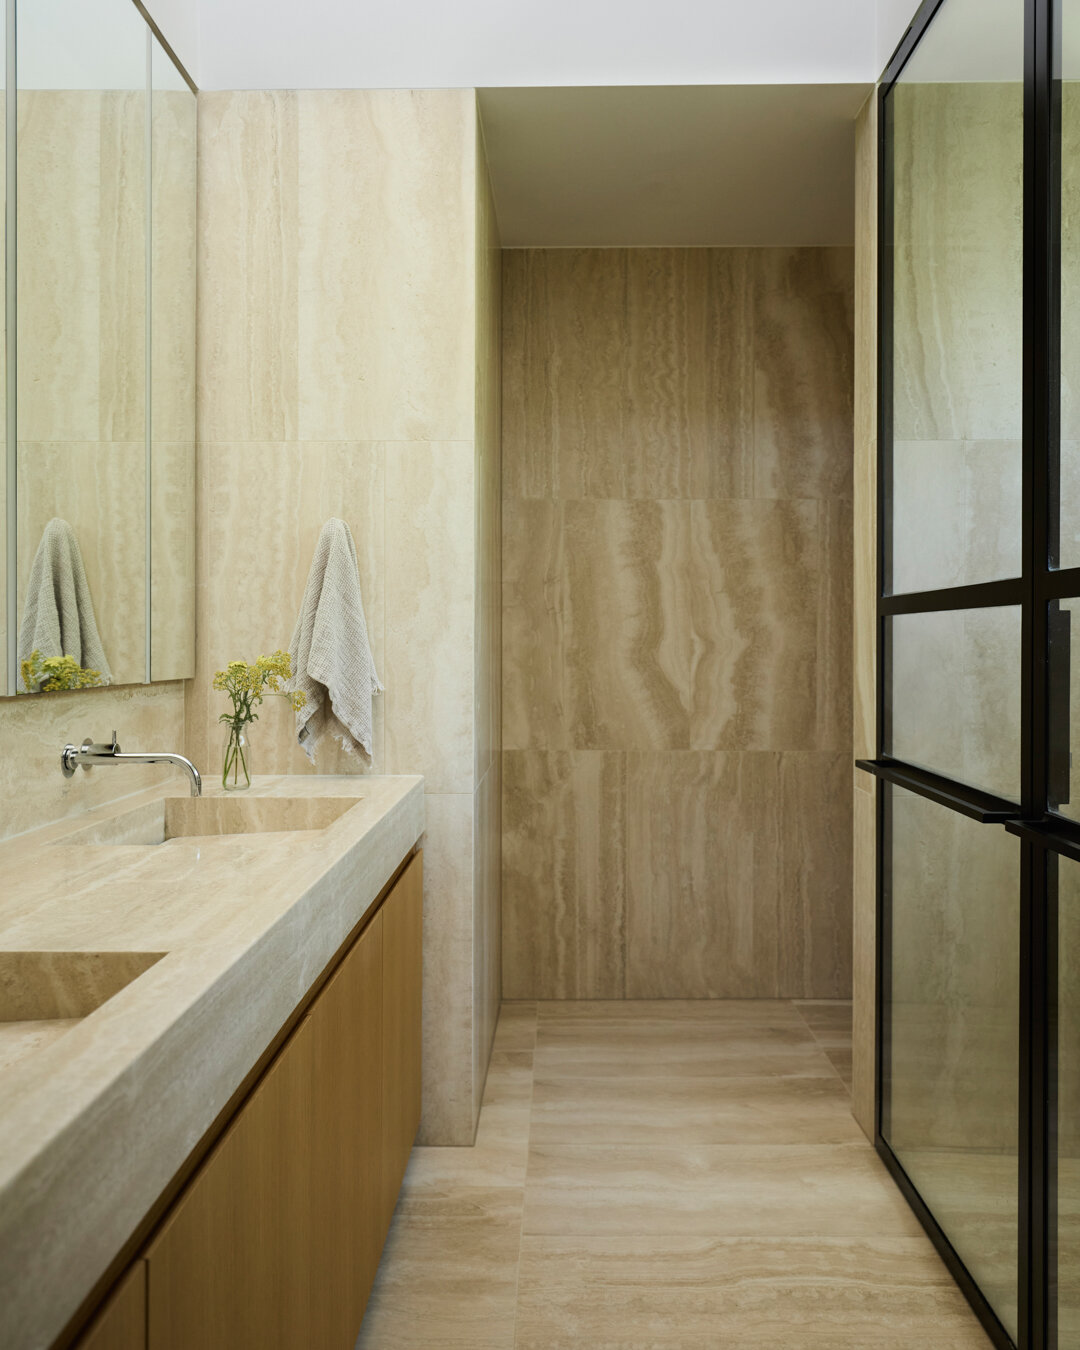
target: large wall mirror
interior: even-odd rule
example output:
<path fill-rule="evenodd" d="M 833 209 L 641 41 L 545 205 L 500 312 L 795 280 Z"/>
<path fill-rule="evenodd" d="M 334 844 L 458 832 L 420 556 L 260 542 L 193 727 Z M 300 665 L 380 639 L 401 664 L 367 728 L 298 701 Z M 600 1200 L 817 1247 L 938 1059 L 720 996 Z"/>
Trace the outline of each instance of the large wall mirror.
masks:
<path fill-rule="evenodd" d="M 4 694 L 187 678 L 194 670 L 195 228 L 196 98 L 193 89 L 131 0 L 8 0 L 7 47 L 7 164 L 7 467 L 4 517 L 6 578 Z"/>

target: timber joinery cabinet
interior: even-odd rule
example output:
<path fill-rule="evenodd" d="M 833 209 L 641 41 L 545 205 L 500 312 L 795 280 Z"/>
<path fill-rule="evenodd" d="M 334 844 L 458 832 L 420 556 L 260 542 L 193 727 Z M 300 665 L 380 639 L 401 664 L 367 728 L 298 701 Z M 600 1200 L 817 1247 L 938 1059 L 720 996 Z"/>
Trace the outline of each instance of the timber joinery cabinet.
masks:
<path fill-rule="evenodd" d="M 351 1350 L 360 1326 L 420 1117 L 422 859 L 417 853 L 346 953 L 104 1308 L 79 1344 L 79 1350 L 305 1350 Z"/>

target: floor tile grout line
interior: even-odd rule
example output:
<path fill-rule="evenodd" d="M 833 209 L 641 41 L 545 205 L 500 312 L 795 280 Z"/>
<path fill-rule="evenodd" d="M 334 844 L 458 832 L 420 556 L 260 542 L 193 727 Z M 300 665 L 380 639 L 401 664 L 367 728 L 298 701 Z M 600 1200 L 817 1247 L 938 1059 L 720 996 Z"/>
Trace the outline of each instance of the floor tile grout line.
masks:
<path fill-rule="evenodd" d="M 851 1099 L 851 1086 L 840 1072 L 829 1053 L 828 1048 L 824 1044 L 813 1025 L 803 1012 L 799 1005 L 800 1000 L 791 1000 L 792 1007 L 803 1023 L 828 1063 L 834 1075 L 841 1083 L 848 1095 Z"/>

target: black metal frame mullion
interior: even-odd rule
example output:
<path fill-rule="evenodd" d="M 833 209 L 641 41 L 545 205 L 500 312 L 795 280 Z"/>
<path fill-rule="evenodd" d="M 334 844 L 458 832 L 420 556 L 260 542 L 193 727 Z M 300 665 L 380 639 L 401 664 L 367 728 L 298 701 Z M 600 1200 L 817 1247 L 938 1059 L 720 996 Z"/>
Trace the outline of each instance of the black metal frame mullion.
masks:
<path fill-rule="evenodd" d="M 892 436 L 893 196 L 891 105 L 888 94 L 944 0 L 926 0 L 889 64 L 879 90 L 878 687 L 878 759 L 860 764 L 884 780 L 878 795 L 877 1102 L 875 1146 L 997 1346 L 1014 1344 L 888 1144 L 885 1112 L 889 1083 L 889 1037 L 891 783 L 986 823 L 1000 823 L 1021 838 L 1020 1045 L 1018 1344 L 1021 1350 L 1047 1350 L 1052 1332 L 1052 1167 L 1050 1096 L 1053 1084 L 1050 954 L 1054 946 L 1046 894 L 1057 865 L 1048 861 L 1048 846 L 1080 859 L 1080 826 L 1049 817 L 1049 659 L 1048 606 L 1052 600 L 1080 594 L 1080 568 L 1050 572 L 1057 550 L 1050 505 L 1055 478 L 1050 459 L 1057 451 L 1058 172 L 1053 18 L 1056 0 L 1025 0 L 1023 318 L 1022 574 L 1020 578 L 906 595 L 891 595 Z M 890 757 L 891 724 L 889 620 L 896 615 L 975 608 L 993 605 L 1020 606 L 1022 619 L 1020 803 L 1010 803 Z"/>

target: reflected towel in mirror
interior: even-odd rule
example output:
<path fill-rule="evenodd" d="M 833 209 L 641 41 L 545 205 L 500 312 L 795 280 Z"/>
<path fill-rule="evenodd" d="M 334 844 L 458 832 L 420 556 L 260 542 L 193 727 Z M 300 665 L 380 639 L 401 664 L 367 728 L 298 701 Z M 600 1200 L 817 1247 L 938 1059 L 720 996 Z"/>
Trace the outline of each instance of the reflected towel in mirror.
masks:
<path fill-rule="evenodd" d="M 36 650 L 45 658 L 72 656 L 81 667 L 99 671 L 101 684 L 111 684 L 112 677 L 101 642 L 80 547 L 70 523 L 54 517 L 46 525 L 31 566 L 19 632 L 18 655 L 20 664 Z M 28 692 L 20 676 L 19 690 Z"/>
<path fill-rule="evenodd" d="M 316 747 L 328 730 L 346 750 L 355 753 L 362 749 L 370 758 L 373 744 L 373 696 L 382 690 L 371 651 L 360 587 L 356 547 L 347 522 L 332 518 L 324 524 L 314 554 L 301 607 L 290 645 L 293 675 L 288 687 L 305 693 L 306 702 L 296 715 L 297 742 L 314 762 Z"/>

